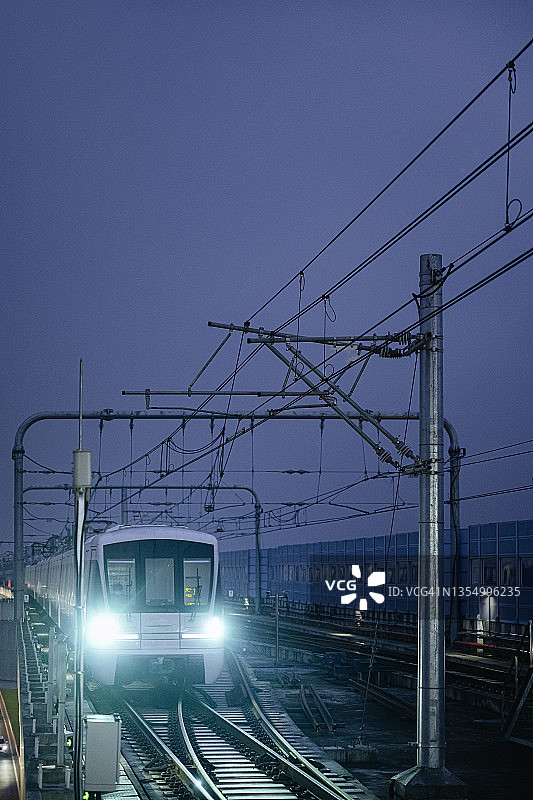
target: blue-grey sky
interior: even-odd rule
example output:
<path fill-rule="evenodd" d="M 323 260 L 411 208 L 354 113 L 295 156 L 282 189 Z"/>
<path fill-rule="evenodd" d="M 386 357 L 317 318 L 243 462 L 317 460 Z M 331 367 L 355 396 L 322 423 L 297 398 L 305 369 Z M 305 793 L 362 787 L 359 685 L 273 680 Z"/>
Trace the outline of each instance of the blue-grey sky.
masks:
<path fill-rule="evenodd" d="M 12 538 L 12 442 L 19 422 L 37 411 L 76 410 L 78 358 L 85 363 L 85 407 L 90 410 L 144 408 L 143 398 L 122 398 L 122 389 L 185 389 L 224 334 L 207 327 L 207 319 L 241 324 L 315 253 L 531 39 L 533 12 L 529 2 L 368 2 L 332 0 L 296 2 L 60 0 L 50 3 L 7 0 L 0 10 L 3 35 L 2 214 L 3 309 L 2 542 Z M 531 259 L 445 313 L 445 411 L 470 454 L 531 439 L 530 300 L 533 286 Z M 317 297 L 507 140 L 507 78 L 505 74 L 450 131 L 307 271 L 302 305 Z M 419 254 L 435 251 L 447 264 L 502 227 L 505 220 L 505 161 L 501 161 L 438 213 L 330 298 L 337 320 L 327 323 L 327 334 L 359 334 L 417 291 Z M 254 431 L 254 486 L 266 510 L 305 500 L 317 492 L 320 449 L 319 423 L 270 422 Z M 131 443 L 128 423 L 105 424 L 100 445 L 97 423 L 86 424 L 86 444 L 93 449 L 93 467 L 107 473 L 143 453 L 172 432 L 176 424 L 136 423 Z M 362 407 L 388 412 L 407 411 L 414 360 L 370 362 L 355 395 Z M 325 425 L 320 492 L 360 479 L 364 464 L 361 440 L 340 422 Z M 527 454 L 463 468 L 461 493 L 468 496 L 532 483 L 533 461 Z M 38 463 L 69 471 L 77 434 L 75 424 L 42 422 L 26 434 L 26 451 Z M 445 283 L 447 299 L 531 246 L 531 227 L 527 223 Z M 389 530 L 390 514 L 269 533 L 269 543 L 356 536 Z M 464 502 L 462 523 L 532 517 L 530 491 Z M 261 352 L 237 378 L 235 389 L 280 389 L 285 372 L 270 354 Z M 512 106 L 513 133 L 529 122 L 533 101 L 533 46 L 517 63 L 517 87 Z M 27 509 L 29 542 L 60 532 L 71 510 L 67 506 L 33 506 Z M 531 208 L 531 142 L 529 138 L 511 153 L 510 193 Z M 382 478 L 343 492 L 334 502 L 350 505 L 391 502 L 392 483 Z M 253 321 L 269 329 L 298 311 L 298 286 L 295 282 Z M 225 481 L 251 486 L 251 440 L 245 435 L 235 443 Z M 196 385 L 213 389 L 234 367 L 240 337 L 236 333 Z M 197 449 L 210 440 L 209 422 L 197 422 L 186 427 L 185 449 Z M 321 336 L 325 317 L 320 306 L 301 320 L 302 333 Z M 307 510 L 307 522 L 351 513 L 346 509 L 325 505 Z M 204 480 L 212 463 L 209 455 L 184 477 L 187 484 Z M 394 522 L 396 531 L 415 529 L 417 511 L 401 511 Z M 406 502 L 416 500 L 417 481 L 404 478 L 399 493 Z M 385 325 L 393 331 L 415 320 L 411 307 Z M 251 509 L 240 507 L 204 516 L 197 524 L 240 513 Z M 135 477 L 143 483 L 160 461 L 156 453 Z M 68 476 L 27 475 L 26 484 L 68 480 Z M 259 403 L 252 398 L 233 400 L 231 409 L 250 410 Z M 193 523 L 200 506 L 172 509 Z M 311 475 L 288 475 L 264 470 L 315 470 Z M 376 472 L 376 458 L 365 449 L 368 474 Z M 162 502 L 164 494 L 153 491 L 144 501 Z M 208 407 L 224 411 L 227 402 L 219 398 Z M 417 447 L 417 428 L 412 425 L 407 438 Z M 194 399 L 182 398 L 173 404 L 194 407 Z M 527 444 L 496 455 L 533 449 Z M 166 500 L 180 500 L 182 493 L 169 491 Z M 321 349 L 306 350 L 318 363 Z"/>

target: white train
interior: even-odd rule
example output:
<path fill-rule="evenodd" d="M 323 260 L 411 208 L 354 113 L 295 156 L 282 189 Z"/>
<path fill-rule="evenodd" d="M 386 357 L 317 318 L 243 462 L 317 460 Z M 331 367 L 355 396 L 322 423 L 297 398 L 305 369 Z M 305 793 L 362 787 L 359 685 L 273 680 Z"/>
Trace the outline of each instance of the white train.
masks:
<path fill-rule="evenodd" d="M 216 604 L 219 572 L 218 544 L 214 536 L 181 527 L 153 525 L 114 525 L 106 531 L 88 538 L 85 547 L 85 580 L 86 616 L 85 661 L 93 676 L 102 684 L 128 684 L 136 680 L 150 682 L 157 676 L 177 678 L 186 673 L 193 682 L 213 683 L 218 676 L 224 661 L 222 621 Z M 63 632 L 72 637 L 74 630 L 75 607 L 73 550 L 26 567 L 26 584 L 30 592 Z"/>

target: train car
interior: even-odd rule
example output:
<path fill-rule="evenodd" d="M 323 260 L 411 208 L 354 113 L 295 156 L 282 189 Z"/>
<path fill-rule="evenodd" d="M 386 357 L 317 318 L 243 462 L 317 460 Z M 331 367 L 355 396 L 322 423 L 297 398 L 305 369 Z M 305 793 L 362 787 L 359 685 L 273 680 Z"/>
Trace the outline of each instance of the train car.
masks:
<path fill-rule="evenodd" d="M 218 542 L 214 536 L 186 528 L 163 525 L 114 525 L 106 531 L 87 538 L 85 552 L 84 592 L 86 613 L 85 662 L 95 679 L 105 685 L 130 683 L 136 680 L 150 682 L 157 678 L 176 679 L 185 674 L 194 682 L 212 683 L 216 680 L 223 664 L 223 628 L 218 606 L 219 574 Z M 63 632 L 73 639 L 75 611 L 74 555 L 69 551 L 26 567 L 26 584 L 29 591 Z"/>

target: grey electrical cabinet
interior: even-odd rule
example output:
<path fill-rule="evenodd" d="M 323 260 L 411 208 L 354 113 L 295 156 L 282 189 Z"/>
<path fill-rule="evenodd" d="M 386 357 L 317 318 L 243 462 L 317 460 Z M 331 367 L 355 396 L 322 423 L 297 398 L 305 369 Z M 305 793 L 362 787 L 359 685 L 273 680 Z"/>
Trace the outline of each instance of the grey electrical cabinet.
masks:
<path fill-rule="evenodd" d="M 121 719 L 116 715 L 91 714 L 84 717 L 85 735 L 85 748 L 84 791 L 89 792 L 115 792 L 119 779 L 119 773 L 121 734 Z"/>

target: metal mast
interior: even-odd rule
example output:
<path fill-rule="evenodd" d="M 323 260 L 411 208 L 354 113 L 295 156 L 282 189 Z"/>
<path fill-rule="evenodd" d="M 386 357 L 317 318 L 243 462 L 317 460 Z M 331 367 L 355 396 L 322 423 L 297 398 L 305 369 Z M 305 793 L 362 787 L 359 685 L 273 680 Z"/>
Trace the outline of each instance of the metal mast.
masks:
<path fill-rule="evenodd" d="M 442 255 L 425 254 L 420 257 L 419 309 L 420 333 L 428 338 L 420 351 L 419 453 L 421 464 L 419 483 L 419 549 L 418 572 L 419 587 L 418 612 L 417 745 L 417 766 L 394 777 L 392 783 L 394 796 L 404 798 L 451 798 L 464 796 L 464 785 L 445 769 L 445 628 L 443 588 L 444 576 L 443 382 L 442 275 Z"/>
<path fill-rule="evenodd" d="M 441 270 L 443 258 L 439 255 L 422 255 L 420 259 L 420 333 L 429 334 L 427 345 L 420 351 L 420 371 L 419 438 L 420 458 L 424 465 L 419 479 L 420 509 L 419 536 L 419 585 L 431 590 L 420 594 L 418 602 L 418 740 L 417 762 L 419 767 L 440 768 L 444 766 L 445 729 L 444 724 L 444 600 L 442 596 L 444 539 L 443 472 L 444 453 L 443 444 L 443 336 L 441 312 L 426 319 L 429 314 L 442 306 Z"/>

